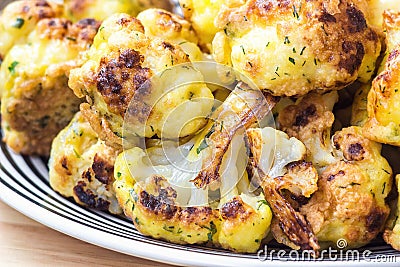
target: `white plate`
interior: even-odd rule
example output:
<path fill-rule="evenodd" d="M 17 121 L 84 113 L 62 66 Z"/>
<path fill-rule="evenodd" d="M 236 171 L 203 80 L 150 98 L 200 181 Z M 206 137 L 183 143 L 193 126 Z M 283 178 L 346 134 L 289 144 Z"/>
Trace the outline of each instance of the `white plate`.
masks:
<path fill-rule="evenodd" d="M 271 260 L 269 257 L 266 261 L 261 261 L 256 254 L 237 254 L 222 250 L 200 246 L 187 246 L 177 245 L 143 236 L 134 227 L 130 221 L 105 213 L 83 208 L 57 194 L 50 187 L 48 181 L 48 172 L 46 159 L 35 157 L 27 157 L 14 154 L 4 143 L 0 142 L 0 199 L 22 213 L 47 226 L 71 236 L 96 245 L 130 255 L 167 263 L 190 265 L 239 266 L 261 266 L 272 265 L 277 266 L 298 265 L 299 261 L 295 262 L 289 250 L 285 248 L 285 255 L 278 260 L 276 252 Z M 371 254 L 366 257 L 360 257 L 360 261 L 351 261 L 345 264 L 364 266 L 368 263 L 374 264 L 384 256 L 388 265 L 398 266 L 400 259 L 400 253 L 394 250 L 384 243 L 380 238 L 368 246 L 359 250 L 361 256 L 364 251 L 370 250 Z M 335 253 L 332 257 L 321 260 L 309 260 L 301 263 L 314 265 L 333 266 L 342 265 L 346 259 L 345 254 Z M 271 243 L 268 247 L 268 251 L 283 249 L 284 247 Z M 387 258 L 394 254 L 397 258 Z"/>

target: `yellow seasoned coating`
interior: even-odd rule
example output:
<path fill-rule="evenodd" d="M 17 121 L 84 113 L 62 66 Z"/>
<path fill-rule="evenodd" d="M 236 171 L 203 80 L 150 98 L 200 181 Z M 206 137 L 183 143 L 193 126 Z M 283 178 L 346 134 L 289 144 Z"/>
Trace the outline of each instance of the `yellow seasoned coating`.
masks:
<path fill-rule="evenodd" d="M 387 55 L 385 64 L 378 76 L 373 80 L 371 89 L 368 95 L 368 102 L 367 107 L 368 115 L 368 119 L 365 124 L 363 130 L 364 135 L 372 140 L 390 145 L 400 146 L 400 111 L 399 107 L 400 101 L 400 94 L 399 90 L 400 86 L 400 12 L 390 11 L 384 12 L 384 29 L 386 30 L 387 42 Z"/>
<path fill-rule="evenodd" d="M 166 0 L 98 0 L 64 0 L 64 16 L 73 21 L 77 21 L 86 18 L 93 18 L 97 20 L 103 20 L 112 15 L 116 13 L 126 13 L 131 15 L 136 16 L 139 12 L 149 8 L 156 7 L 171 10 L 172 6 L 170 1 Z"/>
<path fill-rule="evenodd" d="M 326 91 L 341 89 L 358 79 L 365 82 L 369 80 L 375 68 L 375 63 L 381 51 L 381 44 L 376 31 L 370 27 L 361 8 L 362 1 L 358 4 L 351 0 L 343 1 L 316 1 L 294 0 L 287 1 L 257 0 L 248 0 L 245 5 L 233 8 L 223 8 L 219 13 L 216 22 L 219 30 L 213 41 L 213 53 L 215 60 L 219 63 L 232 66 L 239 71 L 250 78 L 261 89 L 266 90 L 277 96 L 301 96 L 313 90 Z"/>
<path fill-rule="evenodd" d="M 81 110 L 101 139 L 114 146 L 121 146 L 122 142 L 123 132 L 124 119 L 128 117 L 130 128 L 125 132 L 134 136 L 149 137 L 154 135 L 173 138 L 186 136 L 197 132 L 206 122 L 205 118 L 211 110 L 213 103 L 212 93 L 204 83 L 190 83 L 171 90 L 176 85 L 180 85 L 188 81 L 203 81 L 201 73 L 192 67 L 188 56 L 180 47 L 165 40 L 147 35 L 143 26 L 140 21 L 125 14 L 115 14 L 103 22 L 87 55 L 85 64 L 81 67 L 71 71 L 69 85 L 78 97 L 86 97 L 89 103 L 81 104 Z M 187 65 L 176 66 L 183 63 Z"/>
<path fill-rule="evenodd" d="M 198 39 L 192 27 L 191 23 L 170 12 L 160 9 L 148 9 L 138 14 L 137 19 L 139 19 L 145 30 L 147 36 L 158 37 L 169 41 L 181 47 L 186 54 L 188 54 L 191 61 L 199 61 L 203 60 L 203 55 L 198 45 Z"/>
<path fill-rule="evenodd" d="M 105 145 L 103 141 L 99 140 L 96 134 L 82 115 L 78 112 L 67 127 L 61 131 L 53 141 L 49 163 L 49 172 L 50 184 L 53 189 L 65 197 L 73 197 L 77 203 L 86 207 L 107 211 L 114 214 L 119 214 L 123 212 L 117 201 L 113 187 L 114 177 L 114 163 L 119 151 Z"/>
<path fill-rule="evenodd" d="M 22 44 L 26 43 L 27 38 L 30 32 L 33 31 L 37 23 L 41 20 L 47 18 L 53 18 L 61 15 L 62 11 L 62 6 L 50 1 L 40 0 L 25 0 L 23 1 L 13 1 L 5 7 L 0 16 L 0 65 L 5 56 L 14 44 Z"/>
<path fill-rule="evenodd" d="M 79 57 L 81 52 L 86 50 L 90 45 L 99 25 L 97 21 L 88 19 L 72 24 L 69 20 L 56 18 L 54 19 L 44 19 L 39 22 L 33 32 L 29 35 L 27 44 L 15 45 L 6 56 L 0 70 L 1 78 L 0 86 L 3 92 L 1 102 L 2 128 L 4 132 L 4 140 L 14 151 L 25 154 L 49 155 L 51 143 L 56 134 L 67 125 L 79 108 L 80 100 L 75 96 L 68 86 L 68 77 L 70 69 L 80 66 L 81 62 Z"/>
<path fill-rule="evenodd" d="M 393 216 L 388 220 L 387 227 L 383 235 L 384 240 L 389 244 L 395 249 L 400 251 L 400 217 L 399 219 L 400 211 L 400 198 L 398 198 L 397 203 L 398 204 L 394 207 L 395 211 L 393 212 Z M 397 191 L 400 192 L 400 175 L 397 175 L 396 178 Z"/>
<path fill-rule="evenodd" d="M 390 211 L 385 199 L 391 190 L 392 182 L 392 170 L 386 159 L 381 156 L 381 145 L 363 137 L 361 127 L 352 126 L 336 133 L 332 139 L 338 161 L 329 165 L 322 171 L 318 183 L 318 191 L 314 193 L 309 202 L 299 209 L 309 222 L 320 243 L 335 245 L 339 239 L 346 239 L 348 248 L 361 247 L 374 239 L 383 228 Z"/>

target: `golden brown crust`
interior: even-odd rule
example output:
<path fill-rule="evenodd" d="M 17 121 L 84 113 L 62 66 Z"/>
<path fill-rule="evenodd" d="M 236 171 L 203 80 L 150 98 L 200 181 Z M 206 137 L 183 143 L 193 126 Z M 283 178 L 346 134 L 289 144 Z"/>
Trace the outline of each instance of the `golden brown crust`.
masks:
<path fill-rule="evenodd" d="M 262 0 L 264 1 L 248 0 L 245 5 L 235 8 L 223 8 L 218 17 L 219 37 L 214 39 L 214 51 L 221 53 L 221 47 L 229 43 L 232 48 L 219 54 L 214 53 L 217 62 L 234 65 L 233 67 L 242 71 L 251 78 L 260 88 L 271 91 L 274 95 L 284 96 L 303 95 L 312 90 L 324 91 L 341 89 L 353 82 L 360 76 L 368 80 L 372 73 L 366 72 L 366 68 L 374 69 L 375 61 L 379 54 L 380 46 L 378 35 L 368 24 L 363 13 L 353 1 L 306 1 L 300 0 L 282 1 Z M 275 35 L 267 38 L 268 33 Z M 256 39 L 251 39 L 254 33 Z"/>

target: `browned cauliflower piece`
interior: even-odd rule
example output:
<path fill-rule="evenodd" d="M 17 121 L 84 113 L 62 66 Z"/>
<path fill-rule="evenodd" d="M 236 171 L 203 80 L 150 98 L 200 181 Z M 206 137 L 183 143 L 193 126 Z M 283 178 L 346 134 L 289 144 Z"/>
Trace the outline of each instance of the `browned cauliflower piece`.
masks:
<path fill-rule="evenodd" d="M 365 6 L 365 1 L 320 1 L 292 0 L 288 1 L 258 0 L 247 0 L 244 5 L 230 8 L 223 6 L 215 22 L 219 30 L 213 41 L 213 53 L 215 60 L 219 63 L 231 66 L 252 79 L 258 87 L 279 96 L 301 96 L 313 90 L 318 90 L 322 92 L 341 89 L 357 80 L 367 82 L 371 77 L 375 68 L 375 63 L 381 51 L 381 44 L 376 31 L 370 26 L 362 10 Z"/>
<path fill-rule="evenodd" d="M 56 134 L 67 125 L 79 108 L 80 101 L 68 86 L 69 71 L 73 68 L 81 65 L 80 54 L 90 46 L 99 26 L 97 21 L 90 19 L 82 20 L 74 24 L 65 19 L 55 18 L 40 20 L 35 29 L 29 36 L 26 44 L 13 46 L 5 58 L 0 70 L 1 81 L 0 86 L 3 93 L 1 100 L 2 127 L 4 131 L 4 140 L 14 151 L 25 154 L 37 154 L 47 156 L 49 155 L 51 143 Z"/>
<path fill-rule="evenodd" d="M 387 57 L 382 70 L 372 82 L 372 86 L 369 92 L 367 106 L 368 118 L 363 128 L 364 135 L 370 139 L 382 143 L 400 146 L 400 111 L 399 107 L 400 99 L 399 89 L 400 81 L 400 12 L 390 11 L 385 11 L 383 15 L 384 19 L 384 23 L 383 27 L 386 31 L 387 43 Z"/>
<path fill-rule="evenodd" d="M 295 104 L 288 106 L 281 111 L 278 116 L 278 122 L 280 129 L 287 133 L 290 137 L 296 137 L 304 143 L 307 149 L 307 160 L 311 162 L 317 167 L 324 167 L 335 161 L 335 159 L 330 141 L 330 136 L 331 128 L 335 118 L 332 112 L 333 107 L 338 99 L 338 94 L 335 92 L 327 93 L 322 95 L 312 92 L 302 98 L 297 100 Z"/>
<path fill-rule="evenodd" d="M 248 146 L 251 157 L 251 163 L 255 170 L 255 174 L 258 175 L 265 197 L 272 209 L 274 216 L 271 228 L 273 234 L 277 241 L 287 245 L 294 249 L 313 250 L 317 253 L 319 247 L 317 239 L 308 223 L 305 219 L 295 208 L 290 201 L 285 198 L 283 190 L 288 190 L 295 198 L 299 198 L 303 197 L 308 198 L 317 190 L 318 173 L 311 163 L 304 162 L 306 151 L 304 144 L 294 137 L 289 138 L 286 133 L 267 127 L 262 129 L 258 128 L 254 128 L 246 130 Z"/>
<path fill-rule="evenodd" d="M 99 139 L 88 123 L 79 112 L 78 112 L 68 126 L 59 133 L 52 143 L 52 148 L 49 163 L 49 175 L 51 187 L 56 191 L 66 197 L 73 197 L 78 204 L 88 207 L 110 212 L 114 214 L 119 214 L 123 212 L 117 201 L 113 187 L 114 179 L 114 163 L 119 151 L 108 146 Z"/>
<path fill-rule="evenodd" d="M 336 133 L 332 139 L 338 161 L 329 165 L 322 171 L 318 184 L 318 191 L 314 193 L 309 202 L 300 207 L 300 211 L 310 223 L 314 232 L 317 236 L 320 243 L 335 245 L 339 239 L 345 239 L 347 243 L 347 248 L 360 247 L 374 239 L 383 228 L 390 211 L 385 199 L 390 191 L 392 184 L 392 170 L 386 159 L 381 156 L 381 145 L 363 137 L 361 127 L 352 126 Z"/>
<path fill-rule="evenodd" d="M 110 146 L 121 147 L 123 140 L 131 140 L 131 137 L 151 137 L 155 135 L 165 138 L 184 137 L 195 133 L 203 127 L 208 122 L 205 118 L 211 111 L 213 104 L 213 96 L 209 88 L 203 83 L 186 83 L 194 80 L 199 81 L 204 80 L 203 75 L 190 64 L 189 57 L 179 45 L 175 45 L 163 39 L 154 37 L 146 32 L 140 21 L 126 14 L 115 14 L 104 21 L 86 57 L 86 61 L 82 67 L 72 70 L 69 81 L 70 86 L 78 97 L 86 97 L 88 102 L 81 105 L 81 110 L 101 139 L 106 141 Z M 182 85 L 175 89 L 174 85 Z M 123 125 L 126 118 L 127 123 Z"/>

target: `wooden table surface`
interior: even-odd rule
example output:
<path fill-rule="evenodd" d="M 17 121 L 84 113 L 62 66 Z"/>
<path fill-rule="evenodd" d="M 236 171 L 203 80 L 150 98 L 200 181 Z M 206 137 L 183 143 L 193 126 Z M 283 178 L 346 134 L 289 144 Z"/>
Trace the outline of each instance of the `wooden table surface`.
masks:
<path fill-rule="evenodd" d="M 170 266 L 126 255 L 112 251 L 84 242 L 61 233 L 47 227 L 27 217 L 0 201 L 0 266 L 125 266 Z"/>

